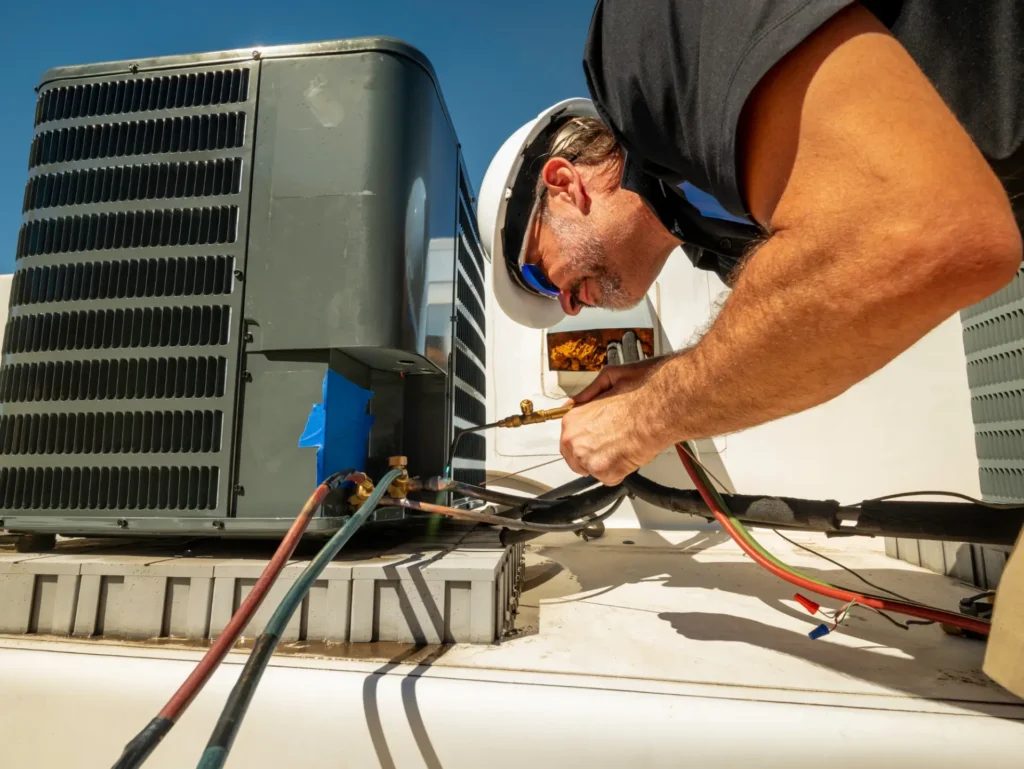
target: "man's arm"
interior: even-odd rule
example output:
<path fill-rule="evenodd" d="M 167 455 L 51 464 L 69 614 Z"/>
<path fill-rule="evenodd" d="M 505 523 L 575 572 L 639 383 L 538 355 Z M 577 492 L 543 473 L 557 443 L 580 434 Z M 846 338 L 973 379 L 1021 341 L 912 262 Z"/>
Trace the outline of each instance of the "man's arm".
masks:
<path fill-rule="evenodd" d="M 867 11 L 856 5 L 835 17 L 781 62 L 762 81 L 746 105 L 738 153 L 748 208 L 772 235 L 747 260 L 722 311 L 699 345 L 654 367 L 644 379 L 578 407 L 563 420 L 562 450 L 571 467 L 612 484 L 675 441 L 728 433 L 800 411 L 830 400 L 890 361 L 950 315 L 998 290 L 1013 277 L 1021 261 L 1021 241 L 1005 192 L 975 146 L 906 51 Z"/>

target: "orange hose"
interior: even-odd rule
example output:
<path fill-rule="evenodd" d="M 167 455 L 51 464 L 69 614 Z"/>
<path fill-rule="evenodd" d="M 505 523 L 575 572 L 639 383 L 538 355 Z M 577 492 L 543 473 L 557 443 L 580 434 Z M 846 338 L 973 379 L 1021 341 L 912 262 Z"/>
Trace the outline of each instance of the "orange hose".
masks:
<path fill-rule="evenodd" d="M 156 717 L 176 722 L 201 690 L 209 678 L 235 643 L 259 607 L 295 549 L 312 517 L 330 491 L 329 485 L 325 483 L 318 486 L 300 511 L 269 562 L 253 587 L 208 651 Z"/>

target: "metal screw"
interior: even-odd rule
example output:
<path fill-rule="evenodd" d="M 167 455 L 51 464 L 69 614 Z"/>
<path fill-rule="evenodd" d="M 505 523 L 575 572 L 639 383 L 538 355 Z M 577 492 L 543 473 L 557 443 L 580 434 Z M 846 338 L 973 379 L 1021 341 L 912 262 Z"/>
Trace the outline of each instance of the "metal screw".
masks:
<path fill-rule="evenodd" d="M 247 383 L 252 383 L 253 379 L 251 372 L 247 371 L 243 371 L 241 376 L 243 381 Z"/>
<path fill-rule="evenodd" d="M 254 338 L 252 333 L 251 332 L 247 332 L 244 336 L 244 341 L 248 343 L 254 342 Z"/>
<path fill-rule="evenodd" d="M 252 51 L 252 57 L 257 60 L 261 58 L 261 53 L 258 49 Z"/>
<path fill-rule="evenodd" d="M 137 74 L 139 70 L 139 67 L 137 63 L 132 63 L 129 67 L 129 71 L 133 74 Z"/>
<path fill-rule="evenodd" d="M 234 277 L 240 281 L 243 277 L 243 271 L 239 269 L 235 269 L 237 270 L 234 270 Z"/>
<path fill-rule="evenodd" d="M 732 245 L 730 238 L 722 238 L 720 241 L 720 246 L 724 249 L 731 249 Z"/>
<path fill-rule="evenodd" d="M 116 523 L 119 528 L 127 529 L 129 525 L 127 519 L 117 519 Z"/>
<path fill-rule="evenodd" d="M 237 495 L 244 495 L 244 488 L 241 484 L 236 484 L 233 488 L 234 493 Z"/>
<path fill-rule="evenodd" d="M 224 529 L 224 522 L 219 520 L 216 520 L 212 522 L 212 526 L 215 528 L 222 530 Z"/>

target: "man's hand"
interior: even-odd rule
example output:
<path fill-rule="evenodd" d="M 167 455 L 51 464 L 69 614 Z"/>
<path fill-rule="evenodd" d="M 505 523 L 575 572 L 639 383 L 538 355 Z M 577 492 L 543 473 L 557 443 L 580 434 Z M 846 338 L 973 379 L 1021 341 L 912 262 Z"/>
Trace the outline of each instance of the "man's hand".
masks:
<path fill-rule="evenodd" d="M 596 379 L 582 391 L 572 399 L 576 405 L 588 403 L 609 392 L 623 392 L 635 389 L 653 369 L 665 362 L 666 358 L 660 357 L 622 365 L 610 366 L 603 368 Z"/>
<path fill-rule="evenodd" d="M 562 419 L 561 453 L 572 470 L 582 475 L 590 474 L 606 485 L 617 485 L 624 477 L 655 458 L 663 448 L 646 413 L 643 380 L 665 360 L 651 359 L 637 363 L 607 367 L 600 373 L 597 379 L 574 399 L 576 406 Z"/>

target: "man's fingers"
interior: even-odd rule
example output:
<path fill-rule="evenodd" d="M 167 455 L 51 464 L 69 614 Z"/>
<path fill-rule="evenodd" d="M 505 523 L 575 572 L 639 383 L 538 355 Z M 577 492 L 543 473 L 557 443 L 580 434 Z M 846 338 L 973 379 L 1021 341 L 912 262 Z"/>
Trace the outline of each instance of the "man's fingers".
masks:
<path fill-rule="evenodd" d="M 589 473 L 580 462 L 575 453 L 571 439 L 566 435 L 566 423 L 563 419 L 562 430 L 562 434 L 560 442 L 560 451 L 569 468 L 574 472 L 580 475 L 588 475 Z"/>
<path fill-rule="evenodd" d="M 606 391 L 612 388 L 613 383 L 607 368 L 601 371 L 596 379 L 581 392 L 572 398 L 576 404 L 580 404 L 587 403 Z"/>
<path fill-rule="evenodd" d="M 577 459 L 573 453 L 571 447 L 562 446 L 562 455 L 570 469 L 579 475 L 584 476 L 590 474 Z"/>
<path fill-rule="evenodd" d="M 631 470 L 625 470 L 621 463 L 617 462 L 604 468 L 594 470 L 593 468 L 588 472 L 605 486 L 615 486 L 621 483 Z"/>

